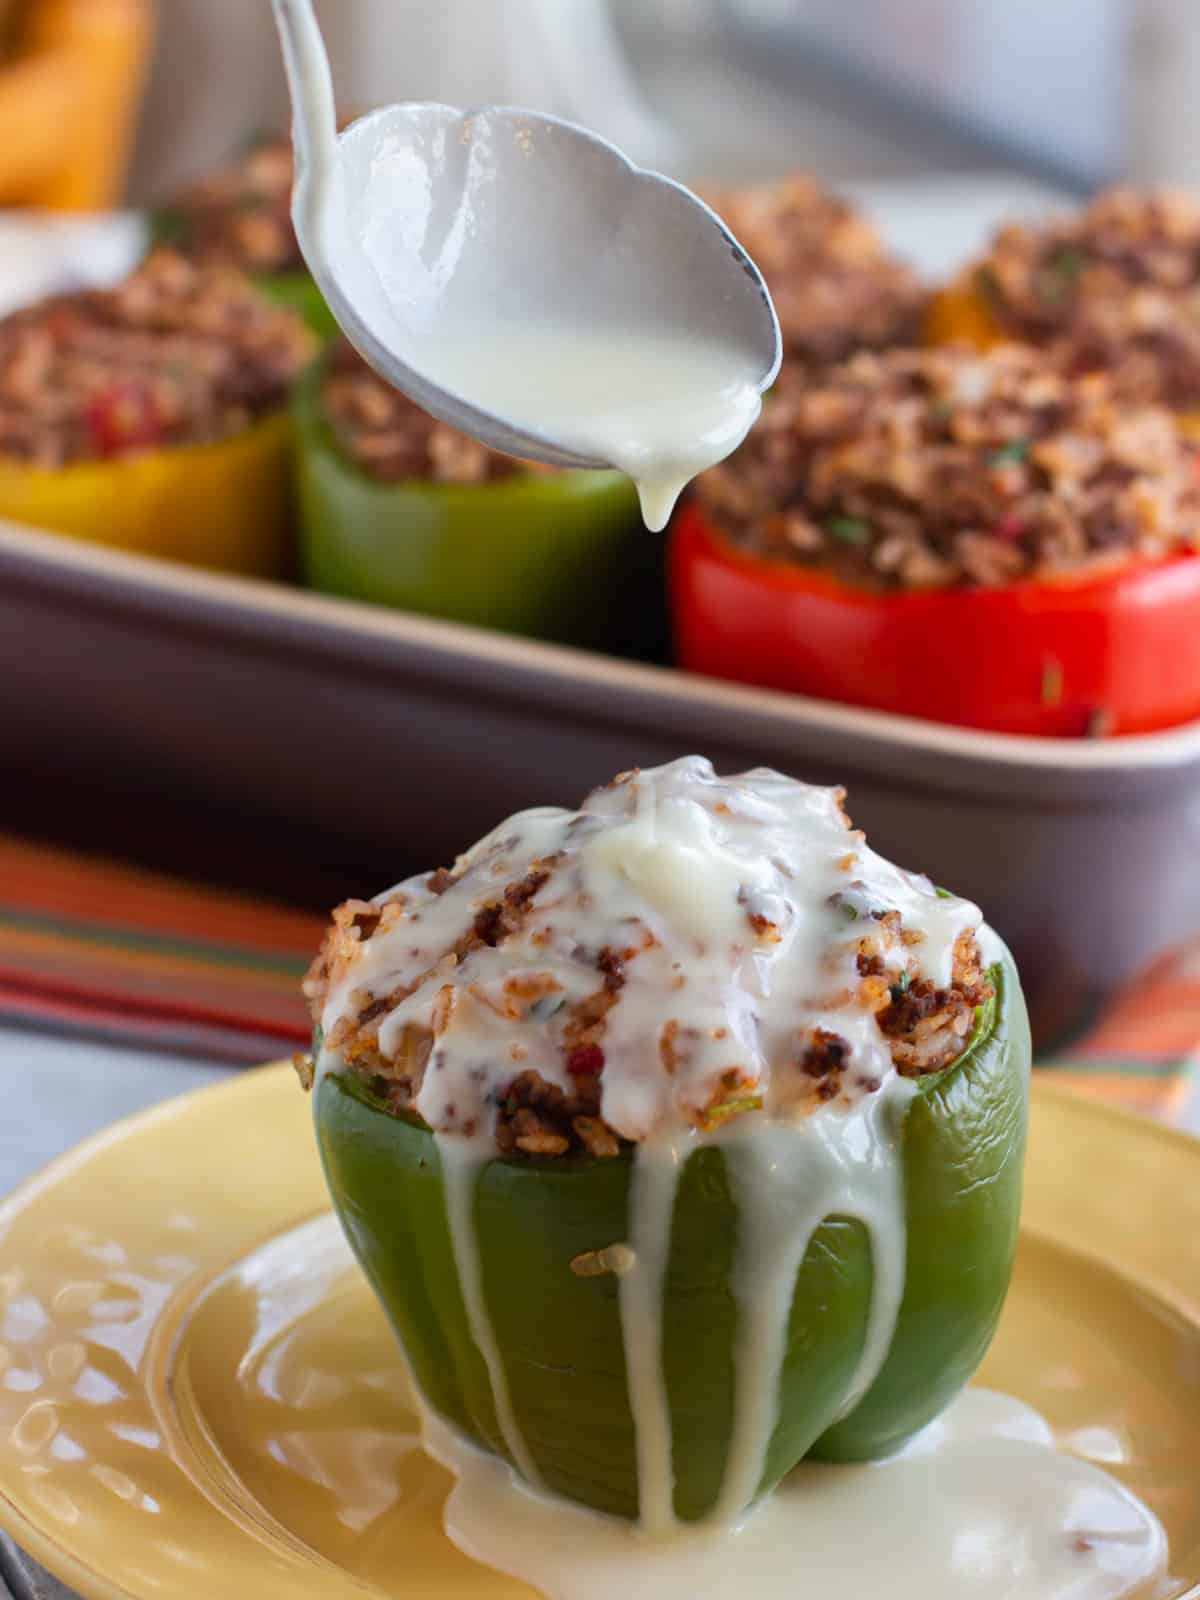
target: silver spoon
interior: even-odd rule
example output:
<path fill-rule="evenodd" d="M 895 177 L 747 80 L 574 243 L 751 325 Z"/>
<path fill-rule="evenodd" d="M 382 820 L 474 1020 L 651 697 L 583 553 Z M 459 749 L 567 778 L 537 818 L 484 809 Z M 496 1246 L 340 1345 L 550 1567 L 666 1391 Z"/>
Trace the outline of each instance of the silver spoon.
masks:
<path fill-rule="evenodd" d="M 519 336 L 534 311 L 542 325 L 592 339 L 585 365 L 621 336 L 632 350 L 650 338 L 673 352 L 702 344 L 727 358 L 729 387 L 749 389 L 753 404 L 725 448 L 717 441 L 719 394 L 694 427 L 713 436 L 693 453 L 700 467 L 720 458 L 740 442 L 780 364 L 778 320 L 760 273 L 715 213 L 681 185 L 633 166 L 611 143 L 564 120 L 507 107 L 465 111 L 434 103 L 398 104 L 369 114 L 338 135 L 330 67 L 310 0 L 273 0 L 294 104 L 296 167 L 292 217 L 305 260 L 339 324 L 373 369 L 435 416 L 506 453 L 564 466 L 637 468 L 606 453 L 606 442 L 572 428 L 562 396 L 547 396 L 548 412 L 534 417 L 536 374 L 510 409 L 504 387 L 525 360 Z M 509 329 L 515 334 L 507 349 L 474 359 L 476 349 Z M 645 378 L 629 369 L 630 401 L 649 403 Z M 611 407 L 619 366 L 602 401 Z M 683 477 L 698 469 L 689 457 Z"/>

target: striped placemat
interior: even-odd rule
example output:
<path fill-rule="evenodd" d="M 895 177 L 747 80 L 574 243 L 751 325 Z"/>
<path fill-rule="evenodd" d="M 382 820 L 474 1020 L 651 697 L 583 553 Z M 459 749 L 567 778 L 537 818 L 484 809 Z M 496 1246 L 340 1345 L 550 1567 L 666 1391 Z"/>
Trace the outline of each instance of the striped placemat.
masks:
<path fill-rule="evenodd" d="M 285 1053 L 308 1040 L 309 1026 L 298 983 L 323 933 L 323 919 L 248 896 L 198 886 L 119 863 L 58 850 L 0 834 L 0 1021 L 55 1028 L 249 1064 Z M 1112 1002 L 1093 1028 L 1068 1054 L 1041 1064 L 1081 1091 L 1165 1119 L 1173 1118 L 1200 1084 L 1200 941 L 1164 955 Z"/>
<path fill-rule="evenodd" d="M 1162 954 L 1110 1001 L 1092 1028 L 1063 1056 L 1045 1064 L 1083 1092 L 1171 1122 L 1181 1116 L 1186 1103 L 1200 1092 L 1200 939 Z"/>
<path fill-rule="evenodd" d="M 55 1027 L 249 1063 L 295 1048 L 309 1037 L 309 1025 L 298 983 L 322 935 L 322 919 L 245 896 L 200 887 L 118 863 L 48 848 L 0 834 L 0 1019 Z"/>

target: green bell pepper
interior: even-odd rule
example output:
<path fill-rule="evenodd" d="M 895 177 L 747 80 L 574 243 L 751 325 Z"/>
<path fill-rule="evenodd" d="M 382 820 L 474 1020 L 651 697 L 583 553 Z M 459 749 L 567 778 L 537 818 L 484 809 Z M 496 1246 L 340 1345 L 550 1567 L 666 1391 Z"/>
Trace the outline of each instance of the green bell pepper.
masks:
<path fill-rule="evenodd" d="M 253 280 L 261 293 L 278 305 L 299 315 L 313 333 L 324 342 L 339 334 L 338 326 L 316 283 L 304 269 L 296 269 L 265 275 L 256 275 Z"/>
<path fill-rule="evenodd" d="M 759 1489 L 765 1494 L 804 1456 L 858 1461 L 890 1453 L 937 1415 L 972 1374 L 991 1340 L 1007 1290 L 1017 1238 L 1030 1054 L 1028 1023 L 1017 977 L 1008 954 L 990 972 L 996 995 L 980 1009 L 969 1047 L 946 1070 L 919 1083 L 898 1131 L 907 1204 L 907 1279 L 890 1349 L 876 1380 L 849 1415 L 834 1423 L 865 1344 L 873 1272 L 868 1234 L 859 1221 L 832 1215 L 816 1230 L 797 1275 L 779 1391 L 779 1413 Z M 639 1513 L 634 1426 L 628 1399 L 616 1277 L 576 1275 L 571 1260 L 627 1238 L 631 1158 L 526 1160 L 495 1157 L 478 1171 L 474 1207 L 484 1298 L 505 1367 L 514 1417 L 547 1488 L 598 1510 L 633 1519 Z M 352 1246 L 401 1339 L 424 1399 L 454 1427 L 492 1452 L 505 1455 L 484 1360 L 470 1337 L 448 1228 L 437 1143 L 423 1125 L 382 1111 L 363 1080 L 329 1070 L 320 1078 L 314 1107 L 318 1141 L 333 1201 Z M 707 1144 L 689 1158 L 677 1192 L 663 1305 L 663 1363 L 672 1422 L 676 1515 L 690 1521 L 709 1513 L 718 1498 L 733 1424 L 737 1215 L 720 1148 Z"/>
<path fill-rule="evenodd" d="M 632 483 L 616 472 L 571 471 L 550 475 L 528 473 L 486 484 L 383 483 L 362 472 L 340 449 L 321 407 L 321 362 L 317 362 L 297 387 L 293 399 L 296 487 L 303 569 L 307 584 L 324 592 L 533 637 L 656 659 L 664 657 L 666 632 L 662 540 L 644 531 Z"/>

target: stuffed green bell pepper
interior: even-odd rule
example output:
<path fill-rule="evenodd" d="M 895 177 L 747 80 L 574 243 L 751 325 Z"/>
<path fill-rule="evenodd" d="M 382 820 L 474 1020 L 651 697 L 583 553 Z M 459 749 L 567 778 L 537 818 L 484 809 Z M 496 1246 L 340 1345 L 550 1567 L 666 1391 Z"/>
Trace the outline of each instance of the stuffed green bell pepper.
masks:
<path fill-rule="evenodd" d="M 813 788 L 764 769 L 723 780 L 699 757 L 617 778 L 574 812 L 542 807 L 507 820 L 447 869 L 340 908 L 305 986 L 315 1018 L 315 1127 L 330 1191 L 348 1238 L 405 1348 L 424 1412 L 460 1449 L 493 1452 L 539 1488 L 656 1530 L 679 1521 L 733 1520 L 806 1456 L 854 1462 L 889 1454 L 935 1417 L 967 1381 L 991 1341 L 1008 1285 L 1017 1237 L 1030 1054 L 1027 1019 L 1013 962 L 975 907 L 884 861 L 847 822 L 841 791 Z"/>
<path fill-rule="evenodd" d="M 324 592 L 543 639 L 646 656 L 662 655 L 666 635 L 661 541 L 644 532 L 633 485 L 615 471 L 559 471 L 503 456 L 433 418 L 381 381 L 344 341 L 332 346 L 297 388 L 293 400 L 301 554 L 307 583 Z"/>
<path fill-rule="evenodd" d="M 174 247 L 195 259 L 233 266 L 246 273 L 266 297 L 301 317 L 314 334 L 323 340 L 337 333 L 336 323 L 306 266 L 295 235 L 290 213 L 294 166 L 291 140 L 283 136 L 256 139 L 237 159 L 197 180 L 151 217 L 155 241 Z"/>

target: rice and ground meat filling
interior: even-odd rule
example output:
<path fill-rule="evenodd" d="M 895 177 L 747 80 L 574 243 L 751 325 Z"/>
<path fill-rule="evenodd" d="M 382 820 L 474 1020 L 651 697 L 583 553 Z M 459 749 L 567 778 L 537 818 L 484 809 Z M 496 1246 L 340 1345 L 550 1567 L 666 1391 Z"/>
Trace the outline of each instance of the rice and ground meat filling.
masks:
<path fill-rule="evenodd" d="M 257 143 L 243 157 L 196 181 L 180 194 L 161 219 L 161 233 L 190 256 L 239 268 L 249 273 L 269 275 L 306 269 L 290 217 L 294 164 L 291 140 L 282 136 Z"/>
<path fill-rule="evenodd" d="M 958 348 L 862 353 L 814 384 L 784 381 L 768 396 L 763 415 L 738 453 L 697 480 L 695 492 L 709 519 L 739 547 L 761 557 L 828 572 L 848 582 L 880 590 L 958 586 L 988 586 L 1200 546 L 1200 485 L 1195 448 L 1180 434 L 1167 410 L 1123 402 L 1103 375 L 1069 378 L 1028 347 L 1002 346 L 984 355 Z"/>
<path fill-rule="evenodd" d="M 802 1110 L 873 1094 L 890 1072 L 913 1078 L 941 1071 L 959 1056 L 991 991 L 980 954 L 978 910 L 881 861 L 844 816 L 840 791 L 820 790 L 762 771 L 723 781 L 697 757 L 650 772 L 623 774 L 576 812 L 526 812 L 503 825 L 451 868 L 412 880 L 374 900 L 341 905 L 304 985 L 314 1022 L 324 1030 L 321 1061 L 359 1076 L 395 1114 L 418 1116 L 437 1131 L 488 1137 L 505 1156 L 611 1158 L 673 1116 L 706 1133 L 748 1113 Z M 710 849 L 713 901 L 701 883 Z M 313 1062 L 297 1060 L 306 1087 L 312 1083 Z"/>
<path fill-rule="evenodd" d="M 477 484 L 557 471 L 548 465 L 523 461 L 500 453 L 435 418 L 377 376 L 347 341 L 341 338 L 327 356 L 322 383 L 322 408 L 342 453 L 372 479 L 386 483 L 421 481 L 451 484 Z"/>
<path fill-rule="evenodd" d="M 1143 193 L 1118 188 L 1098 195 L 1082 212 L 1036 225 L 1012 224 L 999 229 L 986 256 L 972 269 L 970 280 L 997 323 L 1010 337 L 1040 344 L 1065 371 L 1106 371 L 1121 397 L 1183 410 L 1200 408 L 1200 203 L 1188 194 L 1166 191 Z"/>
<path fill-rule="evenodd" d="M 312 353 L 314 342 L 300 320 L 265 301 L 239 273 L 195 265 L 172 251 L 159 250 L 117 287 L 57 297 L 0 320 L 0 456 L 41 467 L 56 468 L 79 462 L 120 457 L 152 448 L 211 443 L 233 436 L 283 404 L 289 387 Z"/>
<path fill-rule="evenodd" d="M 889 253 L 875 228 L 845 200 L 801 174 L 774 185 L 711 194 L 708 199 L 762 272 L 777 307 L 788 363 L 817 368 L 843 359 L 856 350 L 916 342 L 927 296 L 912 270 Z"/>

